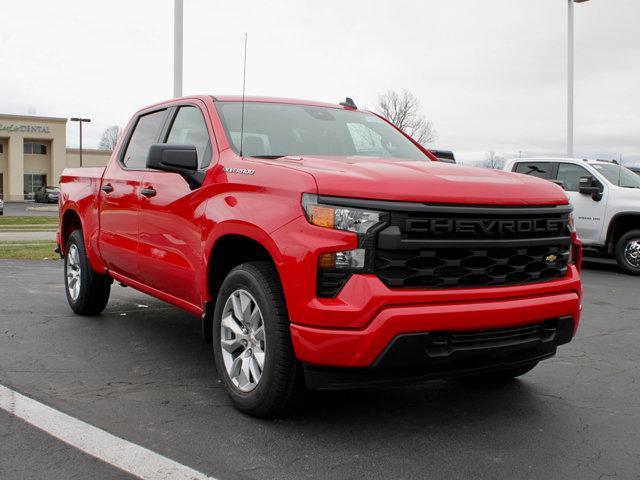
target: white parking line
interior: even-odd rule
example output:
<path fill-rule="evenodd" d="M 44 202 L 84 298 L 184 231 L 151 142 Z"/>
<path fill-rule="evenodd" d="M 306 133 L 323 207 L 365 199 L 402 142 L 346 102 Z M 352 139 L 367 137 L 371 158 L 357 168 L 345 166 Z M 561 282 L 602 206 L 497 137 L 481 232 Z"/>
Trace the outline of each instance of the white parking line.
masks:
<path fill-rule="evenodd" d="M 27 397 L 0 384 L 0 408 L 36 427 L 56 438 L 90 455 L 141 479 L 150 480 L 215 480 L 215 479 L 145 448 L 125 440 Z"/>

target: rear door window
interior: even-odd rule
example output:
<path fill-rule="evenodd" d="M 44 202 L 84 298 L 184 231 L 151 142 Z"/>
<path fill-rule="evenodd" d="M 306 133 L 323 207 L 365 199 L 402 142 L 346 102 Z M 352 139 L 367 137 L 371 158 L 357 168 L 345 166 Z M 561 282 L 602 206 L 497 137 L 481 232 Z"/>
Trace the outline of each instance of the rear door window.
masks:
<path fill-rule="evenodd" d="M 130 169 L 145 169 L 148 152 L 151 145 L 159 141 L 160 132 L 165 121 L 166 109 L 154 112 L 139 117 L 129 141 L 122 161 L 125 166 Z"/>
<path fill-rule="evenodd" d="M 533 176 L 549 180 L 554 178 L 554 174 L 555 164 L 552 162 L 518 162 L 515 167 L 514 172 Z"/>

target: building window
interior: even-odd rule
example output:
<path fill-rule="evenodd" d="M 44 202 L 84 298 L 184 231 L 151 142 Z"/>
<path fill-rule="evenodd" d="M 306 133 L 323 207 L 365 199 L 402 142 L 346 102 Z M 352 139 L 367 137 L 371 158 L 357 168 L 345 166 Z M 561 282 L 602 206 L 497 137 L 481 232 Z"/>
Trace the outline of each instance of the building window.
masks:
<path fill-rule="evenodd" d="M 0 143 L 0 154 L 5 153 L 3 152 L 4 148 L 4 144 Z"/>
<path fill-rule="evenodd" d="M 43 143 L 35 142 L 25 142 L 23 152 L 25 154 L 30 154 L 47 155 L 47 145 Z"/>
<path fill-rule="evenodd" d="M 33 199 L 36 191 L 41 187 L 46 185 L 46 175 L 42 174 L 24 174 L 24 199 Z"/>

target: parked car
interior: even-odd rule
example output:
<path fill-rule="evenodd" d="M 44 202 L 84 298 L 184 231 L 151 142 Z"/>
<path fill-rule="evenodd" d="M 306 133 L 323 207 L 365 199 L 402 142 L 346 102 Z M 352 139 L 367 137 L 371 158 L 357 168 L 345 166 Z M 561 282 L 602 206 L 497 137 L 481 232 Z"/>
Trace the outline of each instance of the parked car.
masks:
<path fill-rule="evenodd" d="M 455 157 L 453 152 L 448 150 L 438 150 L 430 149 L 430 152 L 439 160 L 443 162 L 456 164 L 456 162 Z"/>
<path fill-rule="evenodd" d="M 34 194 L 34 198 L 35 202 L 40 203 L 57 203 L 58 201 L 60 189 L 59 187 L 49 186 L 42 186 L 37 189 Z"/>
<path fill-rule="evenodd" d="M 3 215 L 4 211 L 4 203 L 2 198 L 0 198 L 0 216 Z"/>
<path fill-rule="evenodd" d="M 570 198 L 574 209 L 575 228 L 585 247 L 604 254 L 615 256 L 618 264 L 625 272 L 640 276 L 640 177 L 627 168 L 611 162 L 561 158 L 512 159 L 506 163 L 504 170 L 546 179 L 562 184 Z"/>
<path fill-rule="evenodd" d="M 113 280 L 164 300 L 202 318 L 204 338 L 212 341 L 218 374 L 234 404 L 243 411 L 258 416 L 273 415 L 290 407 L 305 385 L 311 388 L 340 388 L 455 376 L 502 380 L 525 374 L 573 338 L 580 318 L 581 285 L 579 275 L 581 248 L 571 224 L 571 206 L 562 188 L 537 178 L 442 163 L 411 138 L 380 117 L 345 101 L 343 105 L 280 99 L 199 96 L 167 101 L 136 112 L 106 168 L 65 169 L 61 178 L 62 201 L 57 242 L 64 259 L 64 281 L 68 302 L 75 313 L 94 316 L 106 308 Z"/>

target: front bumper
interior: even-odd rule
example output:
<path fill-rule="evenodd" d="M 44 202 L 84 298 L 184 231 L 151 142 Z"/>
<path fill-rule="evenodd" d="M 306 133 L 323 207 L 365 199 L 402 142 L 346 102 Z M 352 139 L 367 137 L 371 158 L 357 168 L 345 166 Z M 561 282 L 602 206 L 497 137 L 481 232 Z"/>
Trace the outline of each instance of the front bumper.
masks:
<path fill-rule="evenodd" d="M 389 289 L 373 274 L 358 274 L 351 277 L 335 298 L 318 298 L 316 294 L 315 275 L 318 253 L 356 248 L 357 244 L 353 234 L 310 226 L 303 217 L 272 233 L 275 242 L 283 247 L 283 255 L 278 265 L 291 322 L 291 334 L 295 353 L 298 359 L 311 368 L 335 367 L 353 369 L 372 369 L 387 347 L 398 337 L 408 334 L 420 334 L 436 332 L 463 332 L 509 328 L 535 324 L 558 318 L 572 317 L 572 334 L 576 331 L 580 317 L 582 291 L 578 270 L 575 265 L 570 265 L 566 277 L 544 282 L 507 286 L 471 288 L 411 289 Z"/>
<path fill-rule="evenodd" d="M 580 298 L 577 292 L 570 291 L 540 296 L 526 296 L 519 298 L 458 302 L 445 302 L 429 304 L 403 305 L 388 306 L 378 311 L 364 328 L 356 329 L 330 328 L 321 328 L 297 324 L 291 324 L 291 332 L 294 348 L 298 359 L 306 363 L 317 365 L 349 367 L 370 367 L 393 340 L 400 335 L 412 333 L 441 332 L 459 332 L 514 327 L 543 322 L 549 319 L 569 316 L 573 318 L 573 332 L 577 327 L 580 315 Z"/>
<path fill-rule="evenodd" d="M 309 387 L 319 389 L 347 388 L 392 383 L 404 383 L 429 379 L 465 376 L 532 364 L 553 356 L 558 346 L 568 342 L 573 338 L 574 319 L 569 316 L 547 320 L 543 322 L 516 327 L 461 332 L 441 331 L 437 332 L 402 334 L 394 338 L 369 368 L 346 368 L 324 367 L 305 364 L 305 380 Z"/>

